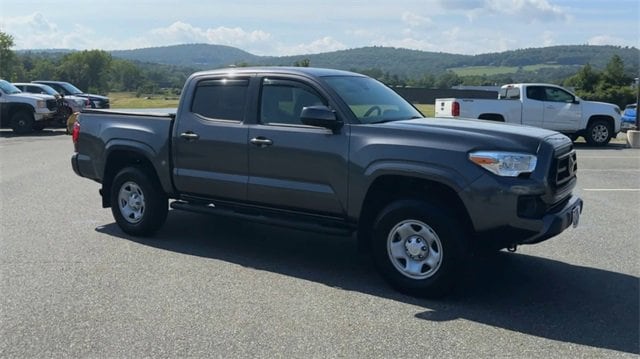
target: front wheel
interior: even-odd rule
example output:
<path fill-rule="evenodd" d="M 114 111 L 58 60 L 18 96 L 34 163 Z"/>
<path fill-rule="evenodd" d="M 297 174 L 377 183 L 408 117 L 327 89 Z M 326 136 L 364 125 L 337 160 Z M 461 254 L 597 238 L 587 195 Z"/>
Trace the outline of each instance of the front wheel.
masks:
<path fill-rule="evenodd" d="M 33 131 L 34 124 L 35 122 L 33 114 L 26 111 L 19 111 L 12 116 L 11 121 L 11 127 L 14 133 L 19 134 L 24 134 L 29 133 Z"/>
<path fill-rule="evenodd" d="M 603 146 L 609 143 L 612 137 L 612 130 L 607 122 L 602 120 L 596 120 L 589 125 L 587 129 L 587 133 L 585 137 L 586 141 L 591 145 L 598 146 Z"/>
<path fill-rule="evenodd" d="M 128 167 L 121 170 L 115 177 L 112 185 L 110 194 L 111 198 L 111 208 L 113 216 L 120 228 L 126 233 L 136 236 L 146 236 L 151 235 L 157 231 L 164 223 L 166 219 L 168 211 L 168 200 L 162 189 L 155 179 L 149 175 L 149 171 L 144 171 L 135 167 Z"/>
<path fill-rule="evenodd" d="M 412 295 L 437 297 L 446 294 L 454 285 L 466 252 L 464 243 L 465 239 L 462 221 L 458 218 L 454 212 L 428 202 L 415 200 L 399 200 L 388 205 L 379 215 L 374 225 L 372 246 L 374 261 L 381 274 L 391 285 L 401 291 Z"/>

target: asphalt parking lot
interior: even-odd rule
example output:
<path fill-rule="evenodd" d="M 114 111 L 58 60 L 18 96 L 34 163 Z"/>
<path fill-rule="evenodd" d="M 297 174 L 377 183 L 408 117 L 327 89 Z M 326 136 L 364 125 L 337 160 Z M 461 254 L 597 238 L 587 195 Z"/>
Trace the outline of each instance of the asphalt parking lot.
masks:
<path fill-rule="evenodd" d="M 16 137 L 4 129 L 0 135 L 0 358 L 82 357 L 520 357 L 635 357 L 639 354 L 640 198 L 640 150 L 627 148 L 622 140 L 600 150 L 578 143 L 579 183 L 576 191 L 586 202 L 579 226 L 541 244 L 519 247 L 518 251 L 473 261 L 454 294 L 442 300 L 424 300 L 401 295 L 389 288 L 375 272 L 367 257 L 359 254 L 353 240 L 173 211 L 158 236 L 146 239 L 132 238 L 119 231 L 109 210 L 100 209 L 99 184 L 76 176 L 70 168 L 71 140 L 62 130 L 46 130 L 37 135 Z"/>

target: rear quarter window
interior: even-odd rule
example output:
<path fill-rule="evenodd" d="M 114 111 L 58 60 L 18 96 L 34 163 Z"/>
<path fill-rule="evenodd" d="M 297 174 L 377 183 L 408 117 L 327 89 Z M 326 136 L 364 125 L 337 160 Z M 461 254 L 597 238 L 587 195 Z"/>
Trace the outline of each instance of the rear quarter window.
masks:
<path fill-rule="evenodd" d="M 237 121 L 239 122 L 243 120 L 245 111 L 246 99 L 248 88 L 249 79 L 216 79 L 214 80 L 204 80 L 199 82 L 196 87 L 191 108 L 191 112 L 206 118 L 211 119 Z"/>

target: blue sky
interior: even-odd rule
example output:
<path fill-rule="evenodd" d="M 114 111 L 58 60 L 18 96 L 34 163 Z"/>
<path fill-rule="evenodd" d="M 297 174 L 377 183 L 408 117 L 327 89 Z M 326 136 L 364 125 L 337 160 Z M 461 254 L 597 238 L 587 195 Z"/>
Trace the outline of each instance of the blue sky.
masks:
<path fill-rule="evenodd" d="M 234 46 L 258 55 L 293 55 L 323 52 L 368 46 L 387 46 L 461 54 L 478 54 L 524 48 L 584 44 L 640 47 L 640 0 L 392 0 L 339 1 L 333 0 L 308 1 L 276 0 L 259 1 L 253 0 L 217 1 L 193 0 L 118 0 L 102 1 L 0 0 L 0 29 L 14 37 L 15 49 L 38 49 L 49 48 L 117 50 L 191 43 L 207 43 Z"/>

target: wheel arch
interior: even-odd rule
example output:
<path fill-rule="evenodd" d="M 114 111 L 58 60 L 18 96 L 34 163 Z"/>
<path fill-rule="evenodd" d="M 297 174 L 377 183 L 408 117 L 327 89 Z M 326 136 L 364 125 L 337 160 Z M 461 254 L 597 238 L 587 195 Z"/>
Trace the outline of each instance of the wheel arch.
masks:
<path fill-rule="evenodd" d="M 478 119 L 485 120 L 500 122 L 505 122 L 505 119 L 503 115 L 498 113 L 483 113 L 478 116 Z"/>
<path fill-rule="evenodd" d="M 386 174 L 378 177 L 372 182 L 367 191 L 360 212 L 357 236 L 359 250 L 369 251 L 372 235 L 372 227 L 379 213 L 392 202 L 403 199 L 418 199 L 438 205 L 446 205 L 461 221 L 465 225 L 465 230 L 469 232 L 473 230 L 473 225 L 468 212 L 462 200 L 455 189 L 450 185 L 436 180 L 406 175 L 394 175 Z"/>
<path fill-rule="evenodd" d="M 166 189 L 162 182 L 157 169 L 150 158 L 154 158 L 154 154 L 150 149 L 144 148 L 144 145 L 132 146 L 131 144 L 113 143 L 107 147 L 105 158 L 106 158 L 102 179 L 102 204 L 104 208 L 111 207 L 111 202 L 109 194 L 111 190 L 111 186 L 116 175 L 125 167 L 137 167 L 148 173 L 153 181 L 166 191 Z"/>
<path fill-rule="evenodd" d="M 588 128 L 596 121 L 601 120 L 606 122 L 609 126 L 611 130 L 611 131 L 615 131 L 615 121 L 613 117 L 605 115 L 592 115 L 588 120 L 586 128 Z"/>

